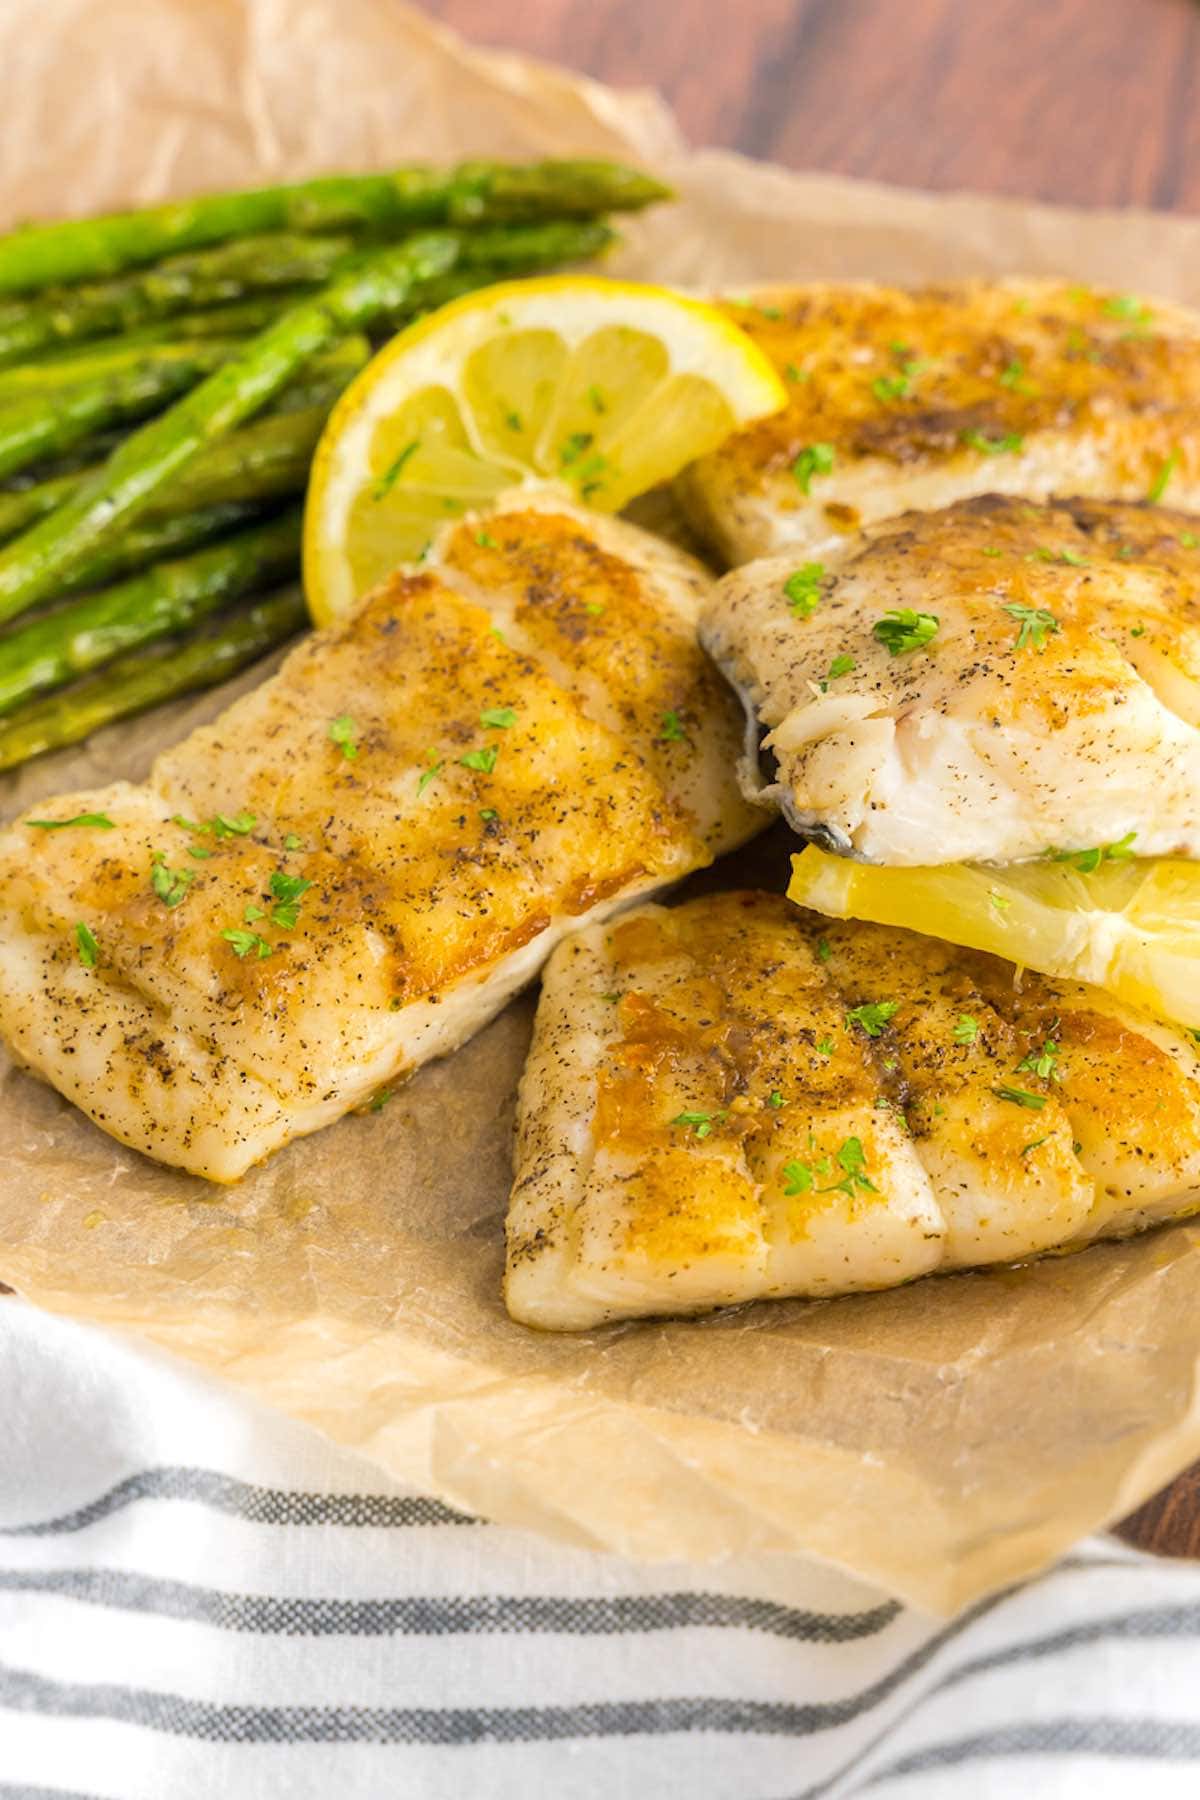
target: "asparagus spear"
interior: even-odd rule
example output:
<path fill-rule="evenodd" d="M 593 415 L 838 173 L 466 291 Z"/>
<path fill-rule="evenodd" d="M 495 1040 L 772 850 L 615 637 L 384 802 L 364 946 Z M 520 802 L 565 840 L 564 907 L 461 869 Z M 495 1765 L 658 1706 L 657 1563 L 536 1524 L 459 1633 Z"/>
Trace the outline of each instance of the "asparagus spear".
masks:
<path fill-rule="evenodd" d="M 188 390 L 228 360 L 232 347 L 220 341 L 189 347 L 170 357 L 157 356 L 122 369 L 55 386 L 48 392 L 0 398 L 0 479 L 67 451 L 96 432 L 116 424 L 141 418 Z"/>
<path fill-rule="evenodd" d="M 124 332 L 192 310 L 240 300 L 257 291 L 316 285 L 328 280 L 339 263 L 358 246 L 350 234 L 315 236 L 279 233 L 245 238 L 210 249 L 175 257 L 147 270 L 73 288 L 51 290 L 26 301 L 12 301 L 0 307 L 0 365 L 22 361 L 65 343 Z"/>
<path fill-rule="evenodd" d="M 8 712 L 46 690 L 58 687 L 132 649 L 187 630 L 232 600 L 295 575 L 299 559 L 302 509 L 294 506 L 278 518 L 243 531 L 221 543 L 177 560 L 163 562 L 131 579 L 46 614 L 0 642 L 0 712 Z"/>
<path fill-rule="evenodd" d="M 187 344 L 199 338 L 219 337 L 232 340 L 256 334 L 275 319 L 284 309 L 310 293 L 311 287 L 293 287 L 197 311 L 188 311 L 127 331 L 117 336 L 70 342 L 41 351 L 27 363 L 0 371 L 1 380 L 27 367 L 33 369 L 58 368 L 96 356 L 162 344 Z"/>
<path fill-rule="evenodd" d="M 220 367 L 242 344 L 237 340 L 203 337 L 195 342 L 182 338 L 174 342 L 144 345 L 116 339 L 89 347 L 89 352 L 0 370 L 0 410 L 27 399 L 44 400 L 67 389 L 135 376 L 151 384 L 160 372 L 168 389 L 177 378 L 185 380 L 190 372 L 192 382 Z M 355 332 L 312 359 L 302 378 L 310 383 L 331 373 L 336 377 L 348 379 L 369 357 L 370 347 L 365 335 Z M 270 317 L 280 317 L 278 308 Z M 177 376 L 181 364 L 185 373 Z"/>
<path fill-rule="evenodd" d="M 216 685 L 303 628 L 307 617 L 299 588 L 291 586 L 243 610 L 223 616 L 188 642 L 169 641 L 156 649 L 141 648 L 118 658 L 97 674 L 12 714 L 0 723 L 0 770 L 12 768 L 44 752 L 76 743 L 103 726 L 184 694 Z"/>
<path fill-rule="evenodd" d="M 447 169 L 416 166 L 381 174 L 328 177 L 294 185 L 199 197 L 193 200 L 89 219 L 28 226 L 0 239 L 0 293 L 9 294 L 107 276 L 169 256 L 254 233 L 288 231 L 315 233 L 349 230 L 397 231 L 435 225 L 589 216 L 644 207 L 670 193 L 650 176 L 612 162 L 579 160 L 518 165 L 478 162 Z"/>
<path fill-rule="evenodd" d="M 135 520 L 122 534 L 102 546 L 63 583 L 55 597 L 66 597 L 91 589 L 104 588 L 150 566 L 200 548 L 238 529 L 260 522 L 265 514 L 262 505 L 230 501 L 154 520 Z M 11 637 L 0 636 L 0 661 Z"/>
<path fill-rule="evenodd" d="M 135 513 L 146 507 L 204 448 L 261 409 L 283 389 L 301 367 L 341 337 L 406 304 L 418 282 L 431 280 L 451 269 L 460 247 L 454 236 L 430 234 L 395 249 L 364 255 L 353 267 L 311 299 L 291 309 L 163 415 L 135 431 L 94 475 L 84 480 L 67 502 L 0 550 L 0 619 L 9 618 L 52 593 L 97 547 Z"/>
<path fill-rule="evenodd" d="M 325 403 L 285 414 L 267 416 L 209 447 L 140 517 L 140 524 L 241 502 L 257 504 L 303 491 L 311 460 L 332 400 L 332 394 Z M 6 541 L 65 502 L 78 488 L 88 471 L 57 477 L 16 493 L 0 494 L 0 542 Z M 113 551 L 119 550 L 125 534 L 119 532 L 110 541 Z M 93 565 L 85 562 L 79 571 L 86 580 Z"/>

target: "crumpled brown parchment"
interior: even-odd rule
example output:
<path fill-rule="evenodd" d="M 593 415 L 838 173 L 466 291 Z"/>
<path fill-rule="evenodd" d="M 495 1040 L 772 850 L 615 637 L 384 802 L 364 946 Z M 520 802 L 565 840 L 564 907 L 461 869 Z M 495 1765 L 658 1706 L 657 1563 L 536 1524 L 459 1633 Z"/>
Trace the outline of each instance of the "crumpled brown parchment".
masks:
<path fill-rule="evenodd" d="M 762 1304 L 697 1322 L 621 1326 L 576 1337 L 543 1337 L 510 1323 L 499 1299 L 512 1101 L 532 1011 L 522 1000 L 447 1062 L 424 1069 L 380 1114 L 352 1118 L 287 1150 L 231 1191 L 161 1169 L 114 1144 L 49 1089 L 3 1066 L 0 1275 L 34 1302 L 163 1346 L 316 1427 L 422 1489 L 498 1520 L 638 1557 L 713 1557 L 755 1550 L 814 1553 L 919 1603 L 947 1611 L 1044 1565 L 1078 1536 L 1123 1514 L 1199 1452 L 1200 1226 L 1184 1226 L 1021 1269 L 927 1280 L 903 1291 L 827 1302 Z M 702 289 L 760 279 L 850 276 L 910 280 L 990 272 L 1055 272 L 1200 303 L 1200 221 L 1135 214 L 1083 214 L 972 197 L 933 197 L 773 169 L 721 153 L 689 154 L 663 104 L 501 54 L 472 52 L 413 12 L 374 0 L 7 0 L 0 12 L 0 223 L 332 168 L 478 155 L 613 154 L 649 163 L 677 182 L 680 204 L 631 224 L 616 269 Z M 3 813 L 53 792 L 144 770 L 155 751 L 216 710 L 229 693 L 176 706 L 25 771 L 0 786 Z M 782 881 L 788 843 L 777 835 L 722 865 L 724 882 Z"/>

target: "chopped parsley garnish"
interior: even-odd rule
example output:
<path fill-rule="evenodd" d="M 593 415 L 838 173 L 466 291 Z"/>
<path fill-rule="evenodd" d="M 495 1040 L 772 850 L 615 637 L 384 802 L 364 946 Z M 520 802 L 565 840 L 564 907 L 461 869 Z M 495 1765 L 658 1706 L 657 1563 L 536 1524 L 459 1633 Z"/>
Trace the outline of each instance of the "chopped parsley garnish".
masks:
<path fill-rule="evenodd" d="M 598 415 L 604 414 L 607 410 L 607 403 L 599 388 L 594 385 L 590 385 L 587 390 L 587 396 L 588 402 L 594 412 Z"/>
<path fill-rule="evenodd" d="M 513 410 L 509 410 L 505 416 L 505 425 L 511 431 L 520 433 L 523 429 L 523 423 L 520 414 Z"/>
<path fill-rule="evenodd" d="M 343 714 L 331 721 L 328 728 L 328 737 L 340 750 L 345 760 L 352 760 L 358 757 L 359 749 L 357 738 L 358 726 L 351 716 Z"/>
<path fill-rule="evenodd" d="M 1021 1146 L 1020 1155 L 1025 1157 L 1050 1140 L 1045 1136 Z"/>
<path fill-rule="evenodd" d="M 602 615 L 606 609 L 605 603 L 594 601 L 585 602 L 585 610 L 590 616 L 597 617 Z"/>
<path fill-rule="evenodd" d="M 772 322 L 780 320 L 783 316 L 782 309 L 776 306 L 768 305 L 758 305 L 755 309 L 763 319 Z"/>
<path fill-rule="evenodd" d="M 381 1112 L 393 1096 L 394 1091 L 385 1087 L 378 1090 L 370 1102 L 370 1112 L 375 1113 Z"/>
<path fill-rule="evenodd" d="M 797 456 L 792 466 L 793 477 L 806 496 L 810 493 L 812 479 L 817 475 L 827 475 L 833 470 L 835 459 L 834 447 L 828 443 L 819 442 L 804 447 Z"/>
<path fill-rule="evenodd" d="M 769 1095 L 768 1103 L 772 1108 L 777 1109 L 781 1108 L 785 1105 L 785 1100 L 783 1095 L 780 1091 L 776 1090 Z"/>
<path fill-rule="evenodd" d="M 243 922 L 252 923 L 265 916 L 265 909 L 255 903 L 251 902 L 245 905 L 243 911 Z"/>
<path fill-rule="evenodd" d="M 499 752 L 499 746 L 492 745 L 484 748 L 467 752 L 458 759 L 460 765 L 472 770 L 490 774 L 494 768 Z"/>
<path fill-rule="evenodd" d="M 827 939 L 823 938 L 817 940 L 816 949 L 816 954 L 819 960 L 823 961 L 828 961 L 832 954 L 831 947 Z"/>
<path fill-rule="evenodd" d="M 898 1010 L 899 1002 L 888 1002 L 868 1003 L 849 1010 L 846 1016 L 848 1024 L 858 1024 L 870 1038 L 878 1038 L 887 1024 Z"/>
<path fill-rule="evenodd" d="M 386 496 L 399 478 L 407 464 L 420 447 L 420 439 L 414 439 L 404 446 L 385 471 L 373 490 L 373 498 L 379 500 Z"/>
<path fill-rule="evenodd" d="M 232 927 L 223 930 L 220 935 L 222 939 L 230 944 L 238 958 L 242 960 L 253 953 L 260 959 L 271 956 L 273 952 L 272 946 L 255 931 Z"/>
<path fill-rule="evenodd" d="M 1011 391 L 1028 394 L 1035 391 L 1033 384 L 1027 381 L 1025 366 L 1019 358 L 1014 358 L 1006 365 L 997 378 L 1000 384 Z"/>
<path fill-rule="evenodd" d="M 817 1054 L 827 1058 L 833 1055 L 835 1048 L 834 1040 L 829 1037 L 825 1037 L 813 1046 Z"/>
<path fill-rule="evenodd" d="M 1154 478 L 1146 496 L 1148 503 L 1155 504 L 1161 501 L 1180 459 L 1180 452 L 1176 449 L 1163 461 Z"/>
<path fill-rule="evenodd" d="M 1200 538 L 1190 531 L 1181 531 L 1178 536 L 1178 541 L 1181 547 L 1189 549 L 1195 549 L 1200 542 Z"/>
<path fill-rule="evenodd" d="M 994 889 L 990 889 L 988 895 L 989 905 L 997 914 L 1001 916 L 1010 910 L 1012 905 L 1011 897 L 1003 896 Z"/>
<path fill-rule="evenodd" d="M 517 716 L 515 710 L 511 707 L 500 707 L 483 710 L 480 715 L 480 725 L 487 729 L 508 729 L 515 725 Z"/>
<path fill-rule="evenodd" d="M 1104 301 L 1103 312 L 1109 316 L 1130 321 L 1141 326 L 1147 326 L 1153 319 L 1153 312 L 1140 299 L 1133 295 L 1126 294 L 1110 297 Z"/>
<path fill-rule="evenodd" d="M 997 558 L 1003 556 L 1004 552 L 1001 547 L 991 546 L 987 546 L 982 549 L 982 554 L 990 558 Z"/>
<path fill-rule="evenodd" d="M 908 653 L 924 647 L 930 643 L 938 631 L 940 621 L 937 615 L 910 609 L 892 609 L 874 623 L 873 635 L 882 644 L 886 646 L 892 656 Z"/>
<path fill-rule="evenodd" d="M 312 885 L 312 881 L 298 876 L 292 876 L 281 870 L 271 873 L 268 885 L 276 903 L 271 912 L 271 923 L 283 929 L 293 929 L 297 923 L 300 899 Z"/>
<path fill-rule="evenodd" d="M 1031 644 L 1035 650 L 1042 651 L 1048 634 L 1058 632 L 1060 628 L 1058 620 L 1050 611 L 1013 602 L 1005 604 L 1004 610 L 1020 625 L 1015 647 L 1018 651 Z"/>
<path fill-rule="evenodd" d="M 104 830 L 115 829 L 114 822 L 102 813 L 82 813 L 66 819 L 42 820 L 27 820 L 26 824 L 31 827 L 49 831 L 75 827 L 92 827 Z"/>
<path fill-rule="evenodd" d="M 168 909 L 172 909 L 178 906 L 186 896 L 188 888 L 195 878 L 195 870 L 172 870 L 167 866 L 164 854 L 159 852 L 152 863 L 150 877 L 152 890 Z"/>
<path fill-rule="evenodd" d="M 234 835 L 241 836 L 250 835 L 257 821 L 254 814 L 245 811 L 233 816 L 218 814 L 206 825 L 195 828 L 204 831 L 210 830 L 218 838 Z"/>
<path fill-rule="evenodd" d="M 911 391 L 912 379 L 910 374 L 902 373 L 877 377 L 871 383 L 872 392 L 876 399 L 884 403 L 907 398 Z"/>
<path fill-rule="evenodd" d="M 808 1165 L 792 1160 L 783 1165 L 784 1191 L 786 1196 L 793 1197 L 811 1190 L 814 1184 L 814 1170 Z M 827 1162 L 823 1172 L 832 1172 Z"/>
<path fill-rule="evenodd" d="M 485 530 L 476 531 L 475 538 L 476 544 L 480 547 L 494 549 L 499 547 L 496 539 L 489 533 Z"/>
<path fill-rule="evenodd" d="M 1051 1037 L 1047 1037 L 1040 1048 L 1030 1050 L 1017 1066 L 1017 1072 L 1033 1073 L 1041 1079 L 1049 1081 L 1061 1081 L 1063 1077 L 1057 1065 L 1060 1049 L 1058 1042 Z"/>
<path fill-rule="evenodd" d="M 820 584 L 825 574 L 824 564 L 818 562 L 809 562 L 793 572 L 784 584 L 784 592 L 790 609 L 794 616 L 806 618 L 811 616 L 821 601 Z"/>
<path fill-rule="evenodd" d="M 854 658 L 848 654 L 843 653 L 833 658 L 825 678 L 818 683 L 821 692 L 827 692 L 829 683 L 853 671 L 856 666 Z"/>
<path fill-rule="evenodd" d="M 426 766 L 419 775 L 417 786 L 418 797 L 422 794 L 426 788 L 444 768 L 444 760 L 429 760 Z M 430 759 L 434 759 L 435 753 L 430 751 L 429 755 Z"/>
<path fill-rule="evenodd" d="M 705 1138 L 710 1134 L 713 1124 L 723 1122 L 727 1115 L 725 1110 L 714 1112 L 684 1111 L 674 1117 L 669 1123 L 673 1126 L 692 1128 L 697 1138 Z"/>
<path fill-rule="evenodd" d="M 284 839 L 284 847 L 285 851 L 292 852 L 299 850 L 303 847 L 303 841 L 296 833 L 288 833 Z"/>
<path fill-rule="evenodd" d="M 990 438 L 980 431 L 973 430 L 962 433 L 962 441 L 968 446 L 985 455 L 992 456 L 1021 450 L 1023 446 L 1023 438 L 1020 434 L 1010 433 L 997 438 Z"/>
<path fill-rule="evenodd" d="M 1134 854 L 1132 846 L 1137 835 L 1137 831 L 1131 831 L 1119 840 L 1107 845 L 1096 846 L 1080 850 L 1052 850 L 1046 853 L 1050 860 L 1069 863 L 1081 873 L 1092 873 L 1107 861 L 1130 860 Z"/>
<path fill-rule="evenodd" d="M 1065 548 L 1059 552 L 1060 561 L 1072 567 L 1088 567 L 1088 560 L 1084 557 L 1071 549 Z"/>
<path fill-rule="evenodd" d="M 213 853 L 210 849 L 196 845 L 187 846 L 187 854 L 197 860 L 205 860 L 210 859 Z"/>
<path fill-rule="evenodd" d="M 953 1034 L 954 1041 L 959 1044 L 968 1045 L 975 1043 L 978 1033 L 978 1021 L 970 1014 L 960 1014 L 956 1023 Z"/>
<path fill-rule="evenodd" d="M 784 375 L 789 381 L 800 383 L 810 379 L 810 371 L 799 368 L 796 364 L 790 362 L 785 365 Z"/>
<path fill-rule="evenodd" d="M 496 809 L 492 808 L 484 808 L 479 810 L 479 818 L 485 823 L 490 823 L 498 820 L 499 815 Z"/>
<path fill-rule="evenodd" d="M 587 432 L 576 432 L 569 435 L 562 444 L 559 455 L 560 466 L 565 469 L 575 464 L 591 446 L 594 440 L 594 434 Z"/>
<path fill-rule="evenodd" d="M 669 742 L 686 741 L 686 734 L 678 712 L 674 710 L 669 710 L 662 715 L 659 737 L 660 741 Z"/>
<path fill-rule="evenodd" d="M 819 1175 L 832 1175 L 834 1162 L 842 1172 L 836 1181 L 816 1190 L 820 1193 L 847 1193 L 852 1200 L 858 1192 L 877 1193 L 876 1187 L 867 1174 L 867 1163 L 860 1138 L 848 1138 L 833 1154 L 833 1164 L 826 1155 L 810 1163 L 783 1163 L 784 1186 L 783 1192 L 791 1198 L 798 1193 L 809 1193 Z"/>
<path fill-rule="evenodd" d="M 96 938 L 86 923 L 81 921 L 76 923 L 74 933 L 79 961 L 85 968 L 95 968 L 99 959 L 99 947 Z"/>
<path fill-rule="evenodd" d="M 1003 1085 L 992 1089 L 993 1093 L 999 1098 L 1031 1110 L 1040 1111 L 1045 1107 L 1047 1096 L 1030 1092 L 1013 1086 Z"/>

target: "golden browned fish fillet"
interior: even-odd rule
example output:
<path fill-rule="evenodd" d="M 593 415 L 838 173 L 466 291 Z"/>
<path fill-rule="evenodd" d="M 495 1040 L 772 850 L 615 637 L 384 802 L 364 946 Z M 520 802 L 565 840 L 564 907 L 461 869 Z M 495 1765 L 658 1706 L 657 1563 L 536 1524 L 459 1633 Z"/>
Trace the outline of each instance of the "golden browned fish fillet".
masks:
<path fill-rule="evenodd" d="M 869 527 L 815 563 L 777 555 L 727 575 L 706 609 L 701 636 L 766 732 L 776 778 L 764 786 L 752 745 L 742 769 L 747 792 L 782 808 L 796 829 L 820 834 L 834 849 L 891 864 L 1021 860 L 1055 848 L 1087 848 L 1133 837 L 1134 854 L 1200 857 L 1200 518 L 1165 509 L 1076 499 L 1046 506 L 991 496 Z"/>
<path fill-rule="evenodd" d="M 582 1330 L 614 1319 L 681 1314 L 767 1297 L 827 1296 L 894 1285 L 932 1271 L 1007 1261 L 1132 1231 L 1200 1208 L 1200 1057 L 1188 1034 L 1128 1009 L 1097 989 L 1016 972 L 1012 965 L 907 932 L 802 913 L 777 896 L 747 892 L 701 899 L 669 911 L 655 904 L 568 938 L 550 959 L 520 1097 L 516 1170 L 508 1221 L 507 1306 L 517 1320 L 547 1329 Z"/>
<path fill-rule="evenodd" d="M 730 310 L 785 376 L 792 399 L 786 410 L 734 436 L 681 477 L 679 494 L 694 525 L 732 566 L 791 544 L 818 556 L 857 527 L 911 508 L 932 508 L 988 491 L 1042 498 L 1061 493 L 1142 499 L 1164 486 L 1172 504 L 1200 507 L 1200 318 L 1181 307 L 1055 281 L 970 282 L 914 291 L 865 285 L 816 285 L 767 291 Z"/>
<path fill-rule="evenodd" d="M 279 1145 L 335 1119 L 385 1083 L 463 1041 L 532 976 L 561 934 L 693 869 L 750 835 L 757 822 L 733 782 L 737 704 L 697 646 L 694 620 L 710 581 L 698 564 L 629 526 L 593 517 L 561 500 L 520 495 L 487 519 L 453 527 L 424 566 L 397 574 L 342 623 L 305 641 L 273 678 L 158 760 L 148 782 L 71 795 L 35 809 L 42 820 L 100 813 L 112 823 L 46 831 L 23 820 L 0 838 L 0 1024 L 17 1054 L 125 1144 L 210 1178 L 229 1182 Z"/>

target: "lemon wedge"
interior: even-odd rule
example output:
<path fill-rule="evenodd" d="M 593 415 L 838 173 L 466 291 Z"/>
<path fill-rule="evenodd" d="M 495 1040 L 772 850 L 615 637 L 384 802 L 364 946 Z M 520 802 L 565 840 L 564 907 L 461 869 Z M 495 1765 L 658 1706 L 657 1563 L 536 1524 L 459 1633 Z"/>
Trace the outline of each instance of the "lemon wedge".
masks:
<path fill-rule="evenodd" d="M 400 332 L 363 370 L 336 405 L 315 454 L 307 501 L 303 575 L 311 614 L 321 624 L 338 615 L 399 563 L 418 558 L 440 525 L 524 482 L 562 481 L 581 501 L 603 512 L 616 511 L 752 420 L 783 408 L 787 394 L 767 358 L 735 324 L 716 309 L 660 288 L 590 277 L 564 276 L 504 283 L 471 293 Z"/>
<path fill-rule="evenodd" d="M 795 903 L 825 914 L 904 927 L 998 955 L 1050 975 L 1093 983 L 1145 1011 L 1200 1029 L 1200 863 L 1174 859 L 1133 860 L 1123 855 L 1113 857 L 1090 851 L 1062 860 L 1046 860 L 997 868 L 968 864 L 898 868 L 861 864 L 810 846 L 794 858 L 788 895 Z"/>

